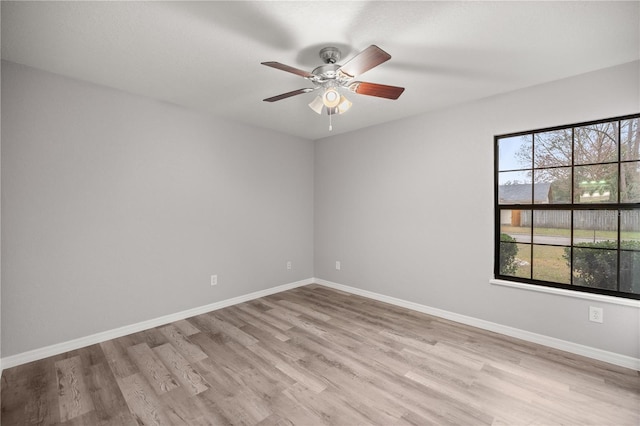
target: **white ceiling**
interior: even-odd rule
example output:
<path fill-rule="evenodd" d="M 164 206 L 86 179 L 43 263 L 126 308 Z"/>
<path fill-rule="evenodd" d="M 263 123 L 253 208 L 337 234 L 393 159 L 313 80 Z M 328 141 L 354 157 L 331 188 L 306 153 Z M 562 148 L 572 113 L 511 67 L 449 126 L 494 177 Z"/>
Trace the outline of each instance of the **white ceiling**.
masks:
<path fill-rule="evenodd" d="M 313 140 L 517 89 L 640 59 L 640 1 L 615 2 L 335 2 L 313 1 L 285 2 L 2 2 L 2 58 L 7 60 L 204 111 L 239 122 L 272 129 Z M 392 55 L 391 60 L 364 74 L 359 80 L 406 87 L 404 94 L 396 101 L 353 94 L 346 95 L 354 102 L 350 112 L 333 118 L 333 132 L 328 132 L 328 116 L 315 114 L 307 105 L 315 96 L 314 92 L 271 103 L 262 102 L 264 98 L 313 85 L 301 77 L 259 64 L 265 61 L 276 61 L 309 71 L 322 63 L 318 55 L 319 48 L 333 45 L 343 49 L 343 62 L 373 43 Z"/>

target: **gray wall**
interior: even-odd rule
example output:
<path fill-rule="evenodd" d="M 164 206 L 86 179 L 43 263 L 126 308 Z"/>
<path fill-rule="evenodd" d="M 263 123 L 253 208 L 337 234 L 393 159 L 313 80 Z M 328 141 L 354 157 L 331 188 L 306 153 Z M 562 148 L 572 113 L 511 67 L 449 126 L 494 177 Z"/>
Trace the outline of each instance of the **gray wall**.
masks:
<path fill-rule="evenodd" d="M 493 260 L 493 135 L 626 114 L 640 111 L 639 63 L 633 63 L 319 141 L 313 142 L 204 116 L 173 106 L 10 63 L 2 62 L 2 298 L 1 303 L 2 357 L 11 355 L 314 276 L 339 283 L 630 356 L 640 357 L 640 314 L 638 309 L 490 285 Z M 588 305 L 605 306 L 605 324 L 587 322 Z M 209 275 L 218 273 L 220 285 L 209 287 Z M 294 271 L 285 271 L 286 260 L 293 260 Z M 342 261 L 342 271 L 335 271 L 335 260 Z"/>
<path fill-rule="evenodd" d="M 287 283 L 313 277 L 313 142 L 207 117 L 173 106 L 11 63 L 2 62 L 2 357 L 11 355 Z M 210 274 L 218 274 L 219 286 L 210 287 Z M 286 271 L 286 261 L 293 261 L 293 271 Z"/>
<path fill-rule="evenodd" d="M 317 141 L 315 147 L 315 277 L 397 298 L 633 357 L 640 357 L 640 309 L 490 285 L 493 268 L 493 135 L 508 133 L 640 112 L 639 62 L 620 66 L 510 93 L 457 107 Z M 587 322 L 588 305 L 604 306 L 605 324 Z M 335 270 L 335 260 L 341 260 L 341 271 Z"/>

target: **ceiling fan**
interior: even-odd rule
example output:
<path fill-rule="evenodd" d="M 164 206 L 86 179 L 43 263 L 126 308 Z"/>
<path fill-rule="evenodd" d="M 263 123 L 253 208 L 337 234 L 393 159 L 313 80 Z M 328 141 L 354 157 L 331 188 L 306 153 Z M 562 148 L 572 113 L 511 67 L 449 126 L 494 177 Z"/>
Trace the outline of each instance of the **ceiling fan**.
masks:
<path fill-rule="evenodd" d="M 353 80 L 358 76 L 390 59 L 390 55 L 375 45 L 371 45 L 343 65 L 337 64 L 341 57 L 341 51 L 335 47 L 326 47 L 320 50 L 319 55 L 325 64 L 320 66 L 309 72 L 276 62 L 263 62 L 261 64 L 301 76 L 313 83 L 315 87 L 300 89 L 263 99 L 267 102 L 274 102 L 294 96 L 322 89 L 322 94 L 318 95 L 308 106 L 320 115 L 325 107 L 328 115 L 345 113 L 351 106 L 351 102 L 338 92 L 338 88 L 344 88 L 358 94 L 396 100 L 403 92 L 405 88 Z"/>

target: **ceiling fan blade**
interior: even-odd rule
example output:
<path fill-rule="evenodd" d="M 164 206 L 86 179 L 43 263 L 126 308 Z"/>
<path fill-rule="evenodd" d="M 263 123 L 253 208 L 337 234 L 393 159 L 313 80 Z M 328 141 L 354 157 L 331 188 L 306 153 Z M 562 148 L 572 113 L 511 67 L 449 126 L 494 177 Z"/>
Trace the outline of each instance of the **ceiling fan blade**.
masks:
<path fill-rule="evenodd" d="M 304 89 L 300 89 L 293 91 L 285 93 L 279 95 L 264 99 L 263 101 L 268 102 L 273 102 L 288 98 L 294 96 L 301 94 L 310 92 L 314 90 L 313 88 L 302 88 Z"/>
<path fill-rule="evenodd" d="M 269 62 L 262 62 L 261 64 L 298 75 L 306 78 L 310 78 L 314 77 L 314 75 L 306 71 L 295 68 L 278 62 L 271 61 Z"/>
<path fill-rule="evenodd" d="M 392 56 L 375 45 L 371 45 L 354 57 L 339 69 L 338 72 L 340 72 L 348 77 L 352 78 L 365 72 L 385 62 L 391 58 Z"/>
<path fill-rule="evenodd" d="M 357 81 L 350 84 L 349 87 L 350 90 L 358 94 L 373 96 L 395 100 L 402 94 L 405 89 L 401 87 L 385 85 L 373 83 L 361 82 Z"/>

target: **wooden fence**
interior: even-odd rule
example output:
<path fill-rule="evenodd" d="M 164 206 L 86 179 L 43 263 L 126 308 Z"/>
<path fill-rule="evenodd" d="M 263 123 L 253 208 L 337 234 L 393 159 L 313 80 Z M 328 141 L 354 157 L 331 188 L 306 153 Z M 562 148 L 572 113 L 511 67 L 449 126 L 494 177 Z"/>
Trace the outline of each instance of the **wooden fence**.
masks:
<path fill-rule="evenodd" d="M 574 212 L 574 229 L 591 229 L 607 231 L 616 231 L 618 226 L 618 212 L 613 210 L 600 211 L 588 210 L 578 210 Z M 571 212 L 567 211 L 551 210 L 537 210 L 533 212 L 533 223 L 534 227 L 550 228 L 562 228 L 567 229 L 571 228 Z M 621 231 L 640 231 L 640 211 L 634 210 L 623 210 L 621 213 Z M 520 216 L 520 225 L 528 227 L 531 226 L 531 219 L 532 211 L 528 210 L 522 210 Z"/>

